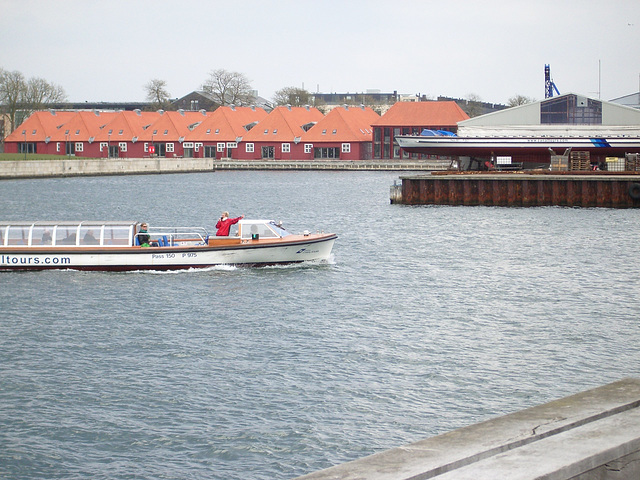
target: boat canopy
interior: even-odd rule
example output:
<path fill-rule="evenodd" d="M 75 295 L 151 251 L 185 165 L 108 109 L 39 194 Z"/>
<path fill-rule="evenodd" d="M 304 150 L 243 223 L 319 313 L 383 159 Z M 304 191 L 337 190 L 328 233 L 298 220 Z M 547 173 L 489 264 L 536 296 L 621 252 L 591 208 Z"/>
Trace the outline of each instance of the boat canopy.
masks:
<path fill-rule="evenodd" d="M 79 222 L 67 221 L 59 222 L 39 221 L 37 222 L 0 222 L 0 246 L 9 247 L 21 247 L 28 246 L 33 247 L 78 246 L 86 247 L 91 246 L 128 247 L 133 244 L 135 228 L 138 222 L 97 222 L 85 221 Z"/>

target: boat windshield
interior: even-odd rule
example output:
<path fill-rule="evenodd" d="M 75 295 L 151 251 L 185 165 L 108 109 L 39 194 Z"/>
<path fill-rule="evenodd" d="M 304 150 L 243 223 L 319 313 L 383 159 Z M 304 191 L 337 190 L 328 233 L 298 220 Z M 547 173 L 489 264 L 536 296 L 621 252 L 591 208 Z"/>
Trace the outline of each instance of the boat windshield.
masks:
<path fill-rule="evenodd" d="M 273 221 L 258 221 L 252 220 L 250 221 L 240 221 L 240 235 L 242 239 L 254 239 L 259 238 L 263 239 L 270 238 L 278 238 L 287 236 L 292 234 Z"/>

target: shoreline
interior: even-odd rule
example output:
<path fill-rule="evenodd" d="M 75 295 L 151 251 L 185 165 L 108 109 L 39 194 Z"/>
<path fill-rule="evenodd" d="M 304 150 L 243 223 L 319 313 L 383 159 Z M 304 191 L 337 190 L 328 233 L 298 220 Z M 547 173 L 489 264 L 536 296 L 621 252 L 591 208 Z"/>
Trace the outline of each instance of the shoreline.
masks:
<path fill-rule="evenodd" d="M 348 171 L 352 170 L 367 171 L 449 171 L 451 160 L 354 160 L 350 161 L 332 160 L 315 160 L 311 161 L 281 160 L 240 161 L 231 159 L 195 158 L 163 158 L 165 157 L 126 159 L 78 159 L 66 157 L 58 159 L 19 160 L 6 160 L 0 162 L 0 180 L 65 177 L 154 174 L 211 172 L 219 170 L 325 170 Z"/>

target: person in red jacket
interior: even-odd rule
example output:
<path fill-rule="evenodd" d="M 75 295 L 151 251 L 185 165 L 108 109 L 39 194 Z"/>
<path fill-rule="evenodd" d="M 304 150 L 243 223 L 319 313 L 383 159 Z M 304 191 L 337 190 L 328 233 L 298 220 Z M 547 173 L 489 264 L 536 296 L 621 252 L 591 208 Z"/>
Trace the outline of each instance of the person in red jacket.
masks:
<path fill-rule="evenodd" d="M 237 223 L 240 219 L 244 218 L 244 214 L 236 218 L 229 218 L 229 213 L 225 211 L 222 215 L 219 221 L 217 222 L 216 227 L 218 229 L 215 236 L 228 236 L 230 228 L 232 225 Z"/>

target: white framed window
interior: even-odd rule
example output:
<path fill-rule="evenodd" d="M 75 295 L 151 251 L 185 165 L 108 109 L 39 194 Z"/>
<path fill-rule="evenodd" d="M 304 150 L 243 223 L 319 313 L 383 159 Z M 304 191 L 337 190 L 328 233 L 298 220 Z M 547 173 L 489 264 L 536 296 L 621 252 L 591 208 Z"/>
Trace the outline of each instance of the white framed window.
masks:
<path fill-rule="evenodd" d="M 192 142 L 184 142 L 183 144 L 183 148 L 192 148 L 194 147 L 194 143 Z"/>
<path fill-rule="evenodd" d="M 56 151 L 59 152 L 60 150 L 60 142 L 57 142 L 56 145 Z"/>
<path fill-rule="evenodd" d="M 227 142 L 226 145 L 226 147 L 230 149 L 237 148 L 237 142 Z"/>
<path fill-rule="evenodd" d="M 246 152 L 249 153 L 254 153 L 254 143 L 247 143 L 245 147 Z"/>
<path fill-rule="evenodd" d="M 223 142 L 218 142 L 217 145 L 217 151 L 220 152 L 224 152 L 226 144 Z"/>
<path fill-rule="evenodd" d="M 149 145 L 148 142 L 145 142 L 143 148 L 144 152 L 148 152 Z"/>
<path fill-rule="evenodd" d="M 126 152 L 127 150 L 127 143 L 125 142 L 119 142 L 119 148 L 121 152 Z"/>
<path fill-rule="evenodd" d="M 350 143 L 342 143 L 342 153 L 350 153 L 351 149 L 350 147 Z"/>
<path fill-rule="evenodd" d="M 75 151 L 78 152 L 83 152 L 83 143 L 81 142 L 76 142 L 75 145 Z"/>
<path fill-rule="evenodd" d="M 290 153 L 291 149 L 290 147 L 290 143 L 282 143 L 282 153 Z"/>
<path fill-rule="evenodd" d="M 174 152 L 174 143 L 166 143 L 166 152 Z"/>
<path fill-rule="evenodd" d="M 203 145 L 204 144 L 200 142 L 196 142 L 195 144 L 194 142 L 195 152 L 199 152 L 200 149 Z"/>
<path fill-rule="evenodd" d="M 100 152 L 103 152 L 105 148 L 108 148 L 108 142 L 101 142 L 100 145 Z"/>
<path fill-rule="evenodd" d="M 313 149 L 313 144 L 304 144 L 304 152 L 305 154 L 309 154 L 312 153 Z"/>

